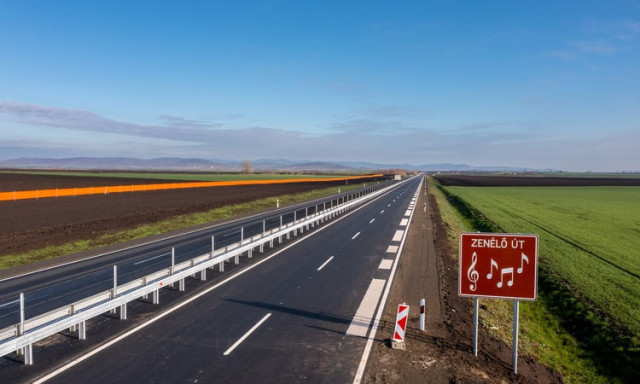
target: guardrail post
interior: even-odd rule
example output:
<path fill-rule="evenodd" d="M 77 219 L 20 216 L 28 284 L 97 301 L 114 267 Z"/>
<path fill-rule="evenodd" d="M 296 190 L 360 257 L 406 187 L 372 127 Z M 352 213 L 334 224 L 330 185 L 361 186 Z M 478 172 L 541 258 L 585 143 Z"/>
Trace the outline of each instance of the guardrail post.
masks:
<path fill-rule="evenodd" d="M 83 321 L 78 324 L 78 339 L 81 340 L 86 340 L 86 321 Z"/>
<path fill-rule="evenodd" d="M 75 306 L 72 304 L 71 304 L 69 309 L 69 313 L 72 317 L 75 313 Z M 76 324 L 72 325 L 71 325 L 69 329 L 69 332 L 76 332 L 77 326 Z"/>
<path fill-rule="evenodd" d="M 307 232 L 309 230 L 308 213 L 308 207 L 305 207 L 305 221 L 307 221 L 306 228 Z"/>
<path fill-rule="evenodd" d="M 28 344 L 24 349 L 24 364 L 27 365 L 33 365 L 34 361 L 33 360 L 33 349 L 32 344 Z"/>
<path fill-rule="evenodd" d="M 283 231 L 282 230 L 283 224 L 283 218 L 281 214 L 280 219 L 279 232 Z M 282 244 L 282 236 L 280 233 L 279 238 L 279 243 Z"/>
<path fill-rule="evenodd" d="M 127 318 L 127 304 L 125 303 L 120 306 L 120 319 L 122 320 L 126 320 Z"/>
<path fill-rule="evenodd" d="M 248 252 L 248 258 L 252 258 L 253 248 L 251 249 L 249 249 Z"/>
<path fill-rule="evenodd" d="M 201 270 L 200 276 L 200 280 L 202 281 L 206 281 L 206 271 L 207 269 L 205 268 Z"/>
<path fill-rule="evenodd" d="M 111 294 L 111 299 L 115 299 L 117 295 L 117 265 L 113 265 L 113 286 Z M 112 315 L 116 313 L 116 308 L 112 308 L 109 313 L 112 314 Z"/>
<path fill-rule="evenodd" d="M 297 222 L 297 211 L 294 211 L 294 223 L 294 227 Z M 297 236 L 297 228 L 295 228 L 294 231 L 294 236 Z"/>
<path fill-rule="evenodd" d="M 155 304 L 159 304 L 159 289 L 152 291 L 152 303 Z"/>
<path fill-rule="evenodd" d="M 262 236 L 263 238 L 266 231 L 266 220 L 263 220 L 263 225 Z"/>
<path fill-rule="evenodd" d="M 183 278 L 184 279 L 180 279 L 179 282 L 178 287 L 179 285 L 179 291 L 181 292 L 185 291 L 185 279 Z"/>
<path fill-rule="evenodd" d="M 211 238 L 211 257 L 209 257 L 209 259 L 213 259 L 213 255 L 216 249 L 215 247 L 216 243 L 215 240 L 212 235 Z"/>
<path fill-rule="evenodd" d="M 170 274 L 172 275 L 174 274 L 175 262 L 175 247 L 172 247 L 171 252 L 171 265 Z"/>
<path fill-rule="evenodd" d="M 25 313 L 24 293 L 21 292 L 19 297 L 20 305 L 20 323 L 18 329 L 18 336 L 22 335 L 24 333 Z"/>

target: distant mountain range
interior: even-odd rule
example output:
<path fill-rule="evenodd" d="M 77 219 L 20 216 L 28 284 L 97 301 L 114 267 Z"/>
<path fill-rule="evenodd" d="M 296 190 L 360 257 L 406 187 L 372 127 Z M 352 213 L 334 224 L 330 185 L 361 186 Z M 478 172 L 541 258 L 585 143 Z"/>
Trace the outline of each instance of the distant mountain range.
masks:
<path fill-rule="evenodd" d="M 99 158 L 95 157 L 78 157 L 76 158 L 55 159 L 49 158 L 20 158 L 0 161 L 0 168 L 19 169 L 99 170 L 116 170 L 191 171 L 238 171 L 243 169 L 242 162 L 216 159 L 180 158 L 169 157 L 150 159 L 143 159 L 124 157 Z M 328 162 L 294 161 L 283 159 L 259 159 L 251 161 L 254 171 L 319 172 L 361 172 L 388 169 L 401 169 L 412 171 L 498 171 L 520 172 L 531 169 L 508 167 L 475 167 L 465 164 L 452 164 L 448 163 L 415 165 L 407 164 L 380 164 L 365 162 Z"/>

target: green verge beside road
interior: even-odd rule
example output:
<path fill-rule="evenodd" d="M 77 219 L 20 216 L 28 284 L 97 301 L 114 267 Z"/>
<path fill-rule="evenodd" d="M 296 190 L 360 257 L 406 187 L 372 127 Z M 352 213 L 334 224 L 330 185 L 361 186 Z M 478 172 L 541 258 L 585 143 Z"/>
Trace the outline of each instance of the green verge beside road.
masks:
<path fill-rule="evenodd" d="M 558 370 L 568 382 L 634 382 L 640 374 L 640 246 L 640 187 L 441 187 L 431 189 L 440 192 L 439 206 L 456 207 L 457 224 L 448 224 L 453 231 L 474 230 L 490 232 L 534 233 L 540 235 L 540 249 L 539 300 L 522 306 L 522 329 L 521 348 L 544 363 Z M 481 316 L 490 330 L 505 340 L 509 341 L 510 302 L 498 300 L 483 300 L 487 309 Z M 451 216 L 453 211 L 440 208 Z"/>
<path fill-rule="evenodd" d="M 176 216 L 157 222 L 106 234 L 89 239 L 82 239 L 58 246 L 51 246 L 19 254 L 0 256 L 0 270 L 6 269 L 30 263 L 52 259 L 57 257 L 81 252 L 92 249 L 161 234 L 171 231 L 185 229 L 205 224 L 228 219 L 238 216 L 254 213 L 274 208 L 276 198 L 284 206 L 332 195 L 337 192 L 337 187 L 330 187 L 297 194 L 285 195 L 266 198 L 243 204 L 230 205 L 203 212 Z M 342 192 L 362 187 L 361 184 L 340 186 Z"/>

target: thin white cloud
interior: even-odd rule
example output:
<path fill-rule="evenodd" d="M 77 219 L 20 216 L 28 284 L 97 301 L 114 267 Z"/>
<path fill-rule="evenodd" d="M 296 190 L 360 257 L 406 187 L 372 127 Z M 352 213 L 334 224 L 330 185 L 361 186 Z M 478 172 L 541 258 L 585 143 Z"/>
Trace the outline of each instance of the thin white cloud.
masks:
<path fill-rule="evenodd" d="M 540 123 L 481 122 L 442 132 L 404 121 L 398 117 L 379 121 L 372 119 L 339 120 L 333 123 L 335 128 L 322 135 L 308 135 L 295 131 L 257 127 L 249 127 L 238 129 L 219 129 L 212 123 L 176 117 L 163 118 L 170 126 L 147 126 L 114 121 L 89 112 L 76 111 L 0 101 L 0 119 L 11 121 L 15 125 L 38 125 L 106 134 L 119 134 L 109 138 L 110 145 L 103 145 L 103 136 L 97 136 L 85 145 L 66 142 L 62 134 L 57 142 L 32 139 L 4 141 L 0 138 L 0 148 L 4 159 L 19 157 L 128 156 L 146 158 L 167 156 L 230 159 L 285 158 L 293 160 L 354 161 L 419 164 L 448 162 L 467 163 L 476 166 L 492 165 L 575 170 L 640 170 L 640 152 L 636 150 L 640 143 L 640 130 L 605 134 L 598 138 L 569 140 L 548 136 L 553 130 Z"/>

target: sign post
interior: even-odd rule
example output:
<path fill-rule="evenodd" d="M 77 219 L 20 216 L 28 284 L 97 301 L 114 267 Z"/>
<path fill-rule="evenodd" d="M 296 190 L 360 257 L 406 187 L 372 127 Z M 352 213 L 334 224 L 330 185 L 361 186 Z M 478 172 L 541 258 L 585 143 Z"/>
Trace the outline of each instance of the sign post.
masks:
<path fill-rule="evenodd" d="M 529 234 L 477 233 L 468 233 L 462 232 L 460 236 L 459 257 L 459 296 L 474 297 L 474 328 L 473 337 L 474 355 L 477 357 L 478 298 L 498 298 L 514 300 L 513 351 L 513 363 L 514 373 L 517 373 L 517 356 L 519 317 L 519 300 L 525 300 L 532 301 L 537 299 L 538 243 L 538 236 Z"/>

